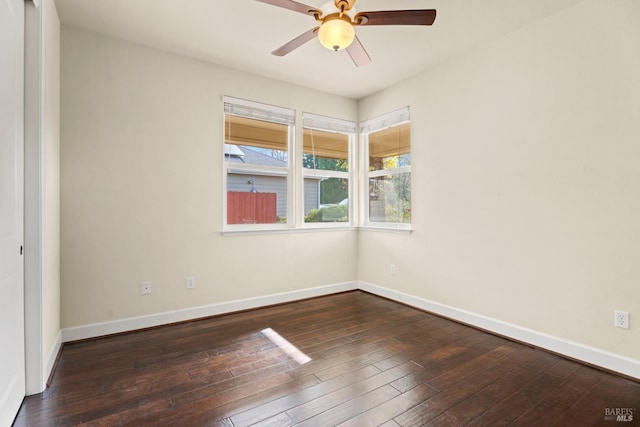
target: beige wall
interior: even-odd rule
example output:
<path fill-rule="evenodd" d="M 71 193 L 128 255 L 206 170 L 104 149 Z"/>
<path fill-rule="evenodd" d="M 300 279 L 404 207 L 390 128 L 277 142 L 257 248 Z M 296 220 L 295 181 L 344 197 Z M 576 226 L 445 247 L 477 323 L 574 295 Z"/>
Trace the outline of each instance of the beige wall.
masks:
<path fill-rule="evenodd" d="M 63 26 L 61 60 L 61 126 L 62 278 L 61 315 L 64 328 L 133 317 L 356 280 L 356 236 L 349 231 L 262 234 L 247 236 L 222 236 L 222 95 L 227 95 L 296 109 L 298 116 L 304 111 L 347 119 L 357 120 L 357 105 L 355 101 L 170 54 Z M 152 295 L 140 296 L 140 282 L 152 281 Z M 196 277 L 196 290 L 185 290 L 186 276 Z"/>
<path fill-rule="evenodd" d="M 628 357 L 640 359 L 640 140 L 640 4 L 634 0 L 607 2 L 588 0 L 457 58 L 433 70 L 359 102 L 361 120 L 410 104 L 412 119 L 413 231 L 412 235 L 364 232 L 359 235 L 359 264 L 361 280 Z M 613 328 L 614 308 L 631 312 L 631 330 Z M 389 263 L 397 263 L 397 276 L 389 275 Z"/>

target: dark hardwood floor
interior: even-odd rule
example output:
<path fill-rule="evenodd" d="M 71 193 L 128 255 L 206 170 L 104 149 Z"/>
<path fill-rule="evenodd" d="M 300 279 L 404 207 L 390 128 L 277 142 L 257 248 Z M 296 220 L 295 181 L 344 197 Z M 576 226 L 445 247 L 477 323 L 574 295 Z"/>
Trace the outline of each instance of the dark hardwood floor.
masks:
<path fill-rule="evenodd" d="M 464 426 L 621 426 L 640 425 L 640 383 L 626 379 L 363 292 L 355 291 L 261 309 L 84 342 L 65 345 L 51 385 L 44 393 L 26 398 L 14 426 L 276 426 Z M 631 408 L 633 421 L 604 420 L 615 409 Z"/>

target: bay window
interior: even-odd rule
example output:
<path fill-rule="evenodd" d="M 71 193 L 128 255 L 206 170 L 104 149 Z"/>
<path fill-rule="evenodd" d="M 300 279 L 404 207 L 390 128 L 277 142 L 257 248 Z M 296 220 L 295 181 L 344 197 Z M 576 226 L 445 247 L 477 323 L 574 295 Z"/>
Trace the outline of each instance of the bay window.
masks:
<path fill-rule="evenodd" d="M 408 107 L 360 123 L 359 146 L 356 146 L 356 123 L 305 112 L 301 114 L 302 129 L 297 132 L 303 141 L 295 140 L 296 112 L 292 109 L 224 96 L 224 167 L 223 228 L 227 231 L 257 229 L 339 227 L 354 225 L 377 226 L 385 228 L 409 229 L 411 222 L 411 132 Z M 356 189 L 353 182 L 359 183 Z M 355 175 L 357 169 L 362 173 Z"/>

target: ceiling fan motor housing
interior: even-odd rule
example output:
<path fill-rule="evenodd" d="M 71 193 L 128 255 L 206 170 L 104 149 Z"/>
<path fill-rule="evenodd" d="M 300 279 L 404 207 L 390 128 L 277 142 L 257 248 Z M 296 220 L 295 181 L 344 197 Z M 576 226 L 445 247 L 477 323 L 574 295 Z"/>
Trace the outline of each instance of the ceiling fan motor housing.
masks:
<path fill-rule="evenodd" d="M 345 12 L 351 9 L 355 3 L 355 0 L 334 0 L 334 3 L 337 9 L 341 11 L 345 11 Z"/>
<path fill-rule="evenodd" d="M 353 0 L 336 0 L 327 2 L 320 6 L 321 15 L 316 15 L 316 20 L 320 22 L 324 22 L 328 20 L 337 18 L 342 14 L 341 18 L 348 18 L 349 21 L 353 23 L 354 17 L 357 11 L 352 5 L 356 2 Z M 342 13 L 339 4 L 344 3 L 349 5 L 349 9 L 345 8 Z"/>

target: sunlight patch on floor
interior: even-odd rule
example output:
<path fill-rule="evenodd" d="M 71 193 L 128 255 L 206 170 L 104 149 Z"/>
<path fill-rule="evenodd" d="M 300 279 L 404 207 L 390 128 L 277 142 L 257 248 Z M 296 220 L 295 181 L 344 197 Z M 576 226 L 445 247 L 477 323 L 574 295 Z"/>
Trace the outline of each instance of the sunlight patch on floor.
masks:
<path fill-rule="evenodd" d="M 266 328 L 261 331 L 262 334 L 298 363 L 302 365 L 311 361 L 311 358 L 309 357 L 275 331 L 271 328 Z"/>

